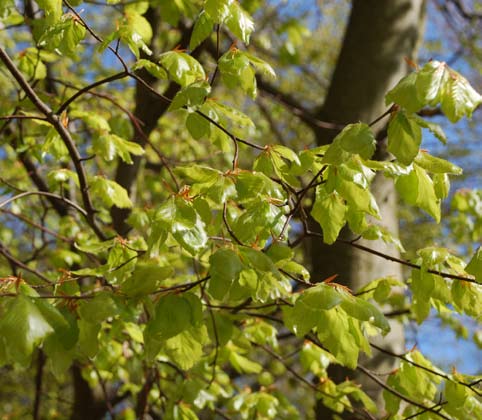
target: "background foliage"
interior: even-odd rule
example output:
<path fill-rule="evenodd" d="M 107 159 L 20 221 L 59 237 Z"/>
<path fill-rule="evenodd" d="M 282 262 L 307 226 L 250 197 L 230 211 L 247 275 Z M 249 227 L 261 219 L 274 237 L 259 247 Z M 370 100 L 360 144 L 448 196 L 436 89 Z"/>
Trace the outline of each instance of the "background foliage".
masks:
<path fill-rule="evenodd" d="M 4 95 L 0 105 L 1 137 L 0 317 L 1 413 L 4 418 L 214 418 L 315 418 L 318 403 L 347 418 L 481 418 L 480 377 L 440 369 L 415 347 L 401 355 L 386 349 L 382 338 L 396 322 L 422 322 L 433 313 L 464 336 L 459 314 L 478 320 L 481 305 L 482 253 L 477 243 L 482 235 L 480 190 L 459 190 L 450 196 L 450 178 L 463 174 L 460 166 L 421 148 L 423 138 L 450 145 L 458 133 L 453 129 L 444 130 L 431 117 L 444 126 L 470 118 L 482 99 L 462 75 L 444 61 L 426 59 L 386 94 L 386 111 L 375 120 L 342 124 L 320 120 L 313 110 L 322 104 L 342 41 L 341 21 L 348 19 L 349 3 L 329 1 L 321 7 L 307 2 L 207 1 L 5 1 L 0 4 L 0 86 Z M 325 280 L 312 274 L 306 249 L 310 240 L 352 247 L 407 267 L 405 278 L 369 278 L 362 289 L 350 290 L 334 274 Z M 481 13 L 455 1 L 434 3 L 440 14 L 468 25 L 453 42 L 472 54 L 458 70 L 472 74 L 480 66 L 477 33 Z M 402 241 L 386 228 L 370 186 L 377 172 L 392 180 L 402 201 L 402 223 L 418 225 L 416 232 L 404 229 Z M 401 259 L 339 235 L 346 224 L 359 238 L 389 242 L 407 254 Z M 383 394 L 382 403 L 355 378 L 337 381 L 331 368 L 339 364 L 368 378 Z M 374 348 L 399 361 L 399 369 L 380 373 L 366 366 Z M 393 158 L 380 161 L 375 154 L 383 141 L 372 128 L 382 121 L 386 126 L 386 145 Z M 316 146 L 314 128 L 335 130 L 337 135 L 329 145 Z M 449 248 L 433 245 L 443 235 Z M 428 53 L 441 47 L 428 44 Z M 450 209 L 441 203 L 449 197 Z M 480 345 L 480 333 L 473 338 Z"/>

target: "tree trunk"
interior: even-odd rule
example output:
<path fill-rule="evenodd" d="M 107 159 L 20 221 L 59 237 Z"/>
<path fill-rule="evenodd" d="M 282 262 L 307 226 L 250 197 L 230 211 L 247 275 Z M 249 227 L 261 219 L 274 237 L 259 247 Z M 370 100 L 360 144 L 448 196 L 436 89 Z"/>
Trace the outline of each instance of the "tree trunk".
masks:
<path fill-rule="evenodd" d="M 357 122 L 369 123 L 384 113 L 387 109 L 383 96 L 408 72 L 407 58 L 414 60 L 417 47 L 423 36 L 425 7 L 425 0 L 354 0 L 344 41 L 324 104 L 318 115 L 321 120 L 343 124 Z M 320 239 L 315 239 L 311 246 L 313 279 L 321 280 L 335 273 L 339 275 L 337 281 L 355 290 L 374 279 L 391 275 L 400 279 L 402 275 L 401 268 L 378 257 L 343 244 L 324 245 Z M 392 181 L 378 174 L 373 183 L 372 191 L 379 205 L 383 223 L 393 234 L 398 235 L 397 198 Z M 404 351 L 404 338 L 402 326 L 392 322 L 392 333 L 382 341 L 384 346 L 396 352 Z M 395 361 L 378 354 L 365 366 L 380 372 L 388 372 L 395 367 Z M 397 249 L 380 241 L 365 241 L 358 242 L 391 255 L 397 255 Z M 320 128 L 316 133 L 318 145 L 331 143 L 336 132 Z M 358 378 L 374 399 L 380 399 L 379 391 L 369 379 Z M 339 369 L 334 372 L 334 380 L 341 381 L 356 374 Z M 320 404 L 317 408 L 317 419 L 331 419 L 331 413 Z M 384 142 L 380 140 L 376 157 L 381 160 L 387 157 Z M 385 120 L 373 127 L 377 136 L 382 137 Z M 352 237 L 349 231 L 345 229 L 341 234 L 346 238 Z"/>

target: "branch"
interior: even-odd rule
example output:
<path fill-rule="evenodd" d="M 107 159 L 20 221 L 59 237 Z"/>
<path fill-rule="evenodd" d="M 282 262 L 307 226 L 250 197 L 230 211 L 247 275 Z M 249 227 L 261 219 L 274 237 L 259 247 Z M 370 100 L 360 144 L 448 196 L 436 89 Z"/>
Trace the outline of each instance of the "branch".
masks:
<path fill-rule="evenodd" d="M 427 412 L 427 411 L 433 413 L 438 416 L 446 420 L 452 420 L 450 417 L 446 416 L 438 411 L 432 407 L 428 407 L 406 396 L 398 391 L 387 385 L 380 379 L 370 371 L 361 365 L 358 365 L 356 369 L 363 373 L 379 385 L 384 389 L 390 393 L 396 396 L 402 400 Z M 438 403 L 435 407 L 440 406 L 445 403 Z"/>
<path fill-rule="evenodd" d="M 259 76 L 256 76 L 257 85 L 260 90 L 274 98 L 277 101 L 286 107 L 290 109 L 290 111 L 302 121 L 312 128 L 319 129 L 319 128 L 340 131 L 346 126 L 344 125 L 320 120 L 314 115 L 312 111 L 306 108 L 290 95 L 281 91 L 280 89 L 266 81 Z"/>
<path fill-rule="evenodd" d="M 467 11 L 462 1 L 458 0 L 449 0 L 450 3 L 454 5 L 459 14 L 464 18 L 468 20 L 482 20 L 482 13 L 471 12 Z"/>
<path fill-rule="evenodd" d="M 125 71 L 123 71 L 113 75 L 100 80 L 82 88 L 81 88 L 60 106 L 55 113 L 59 115 L 69 107 L 69 105 L 79 97 L 93 89 L 104 84 L 120 79 L 127 77 L 129 73 Z"/>
<path fill-rule="evenodd" d="M 30 267 L 24 263 L 13 256 L 0 241 L 0 254 L 4 256 L 9 262 L 11 264 L 16 267 L 20 268 L 31 273 L 46 283 L 52 284 L 52 281 L 50 280 L 40 272 Z"/>
<path fill-rule="evenodd" d="M 136 418 L 141 419 L 145 418 L 146 413 L 148 408 L 148 397 L 153 385 L 154 385 L 157 375 L 157 371 L 153 369 L 147 369 L 145 381 L 142 387 L 137 396 L 137 400 L 135 412 L 136 412 Z"/>
<path fill-rule="evenodd" d="M 96 224 L 94 215 L 95 213 L 88 190 L 87 176 L 81 162 L 82 159 L 70 134 L 57 115 L 55 115 L 48 105 L 43 102 L 30 85 L 2 47 L 0 47 L 0 59 L 5 65 L 11 74 L 16 80 L 27 96 L 37 109 L 44 114 L 48 122 L 53 125 L 67 148 L 77 173 L 83 201 L 87 214 L 86 218 L 88 223 L 92 228 L 96 234 L 101 240 L 105 240 L 106 237 Z"/>
<path fill-rule="evenodd" d="M 475 389 L 473 384 L 466 383 L 462 381 L 455 380 L 444 373 L 439 372 L 417 363 L 412 361 L 405 356 L 405 354 L 397 354 L 389 350 L 383 348 L 371 342 L 370 343 L 371 346 L 381 352 L 390 356 L 397 358 L 406 362 L 416 367 L 424 370 L 434 375 L 459 384 L 463 386 L 467 387 L 477 395 L 482 397 L 482 393 Z"/>
<path fill-rule="evenodd" d="M 237 243 L 242 246 L 246 246 L 243 242 L 239 240 L 234 232 L 231 228 L 228 222 L 227 217 L 227 204 L 225 201 L 223 208 L 223 220 L 226 227 L 228 231 L 231 236 L 235 241 Z"/>
<path fill-rule="evenodd" d="M 294 377 L 317 393 L 319 393 L 325 397 L 330 398 L 334 400 L 343 405 L 346 409 L 350 410 L 354 410 L 358 412 L 367 418 L 372 419 L 374 418 L 365 412 L 353 407 L 346 403 L 341 400 L 339 395 L 337 396 L 331 395 L 320 389 L 320 387 L 307 380 L 305 377 L 300 374 L 290 365 L 286 363 L 285 359 L 273 351 L 268 347 L 264 345 L 259 344 L 252 342 L 255 347 L 261 348 L 272 357 L 282 363 L 284 366 Z"/>
<path fill-rule="evenodd" d="M 64 236 L 50 229 L 45 226 L 34 221 L 20 214 L 15 213 L 12 211 L 4 209 L 0 209 L 0 212 L 10 215 L 24 222 L 29 225 L 34 227 L 64 242 L 72 244 L 75 240 Z"/>
<path fill-rule="evenodd" d="M 33 420 L 40 420 L 41 416 L 40 415 L 41 399 L 42 391 L 42 387 L 44 367 L 46 359 L 45 355 L 42 350 L 38 350 L 37 367 L 37 372 L 35 378 L 35 396 L 33 408 Z"/>
<path fill-rule="evenodd" d="M 338 238 L 336 242 L 351 246 L 393 262 L 410 267 L 416 269 L 420 270 L 424 269 L 421 265 L 389 255 L 368 247 L 355 243 L 357 242 L 342 239 Z M 428 269 L 426 272 L 455 280 L 463 281 L 479 285 L 479 284 L 476 280 L 472 278 L 454 274 L 444 272 L 439 270 Z M 320 233 L 312 231 L 305 229 L 304 234 L 308 236 L 323 238 L 323 235 Z"/>
<path fill-rule="evenodd" d="M 45 191 L 26 191 L 14 196 L 7 199 L 0 203 L 0 208 L 20 198 L 25 197 L 31 195 L 36 195 L 54 198 L 63 202 L 76 209 L 80 213 L 88 220 L 88 214 L 86 210 L 85 210 L 77 204 L 70 200 L 64 197 L 57 194 L 52 193 Z"/>

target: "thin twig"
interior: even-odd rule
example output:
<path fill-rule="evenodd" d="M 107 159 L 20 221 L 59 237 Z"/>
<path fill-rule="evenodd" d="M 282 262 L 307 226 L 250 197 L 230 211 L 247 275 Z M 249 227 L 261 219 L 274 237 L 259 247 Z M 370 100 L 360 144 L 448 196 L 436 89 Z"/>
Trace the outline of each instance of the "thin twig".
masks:
<path fill-rule="evenodd" d="M 5 65 L 11 74 L 18 83 L 26 95 L 39 111 L 44 114 L 48 122 L 52 124 L 60 136 L 68 151 L 77 173 L 83 202 L 86 209 L 87 215 L 86 220 L 100 239 L 105 240 L 105 236 L 96 223 L 94 215 L 95 213 L 88 190 L 87 176 L 84 168 L 81 162 L 81 157 L 75 143 L 70 134 L 59 117 L 55 115 L 48 105 L 42 101 L 8 55 L 4 49 L 0 46 L 0 59 Z"/>
<path fill-rule="evenodd" d="M 71 103 L 81 96 L 87 93 L 91 90 L 97 87 L 110 82 L 127 77 L 129 72 L 122 71 L 93 83 L 80 89 L 63 103 L 57 110 L 55 113 L 59 115 L 68 108 Z"/>
<path fill-rule="evenodd" d="M 436 410 L 426 406 L 410 398 L 391 387 L 387 385 L 380 379 L 370 371 L 361 365 L 358 365 L 356 369 L 363 373 L 379 385 L 388 392 L 394 395 L 404 401 L 423 410 L 431 412 L 440 417 L 446 420 L 451 420 L 451 418 L 444 415 Z M 438 406 L 442 404 L 437 404 Z"/>
<path fill-rule="evenodd" d="M 242 246 L 246 246 L 243 242 L 239 240 L 234 232 L 231 228 L 227 219 L 227 205 L 228 204 L 224 203 L 223 210 L 223 220 L 226 227 L 228 231 L 231 236 L 236 242 L 237 243 Z"/>
<path fill-rule="evenodd" d="M 40 272 L 30 267 L 26 264 L 14 257 L 1 242 L 0 245 L 0 254 L 4 256 L 9 262 L 12 265 L 19 268 L 31 273 L 46 283 L 52 284 L 52 281 L 45 276 Z"/>

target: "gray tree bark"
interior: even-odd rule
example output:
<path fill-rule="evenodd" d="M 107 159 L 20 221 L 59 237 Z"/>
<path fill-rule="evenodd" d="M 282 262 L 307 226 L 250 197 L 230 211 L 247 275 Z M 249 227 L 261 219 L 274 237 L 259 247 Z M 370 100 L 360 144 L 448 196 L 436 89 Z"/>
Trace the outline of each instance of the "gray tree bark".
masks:
<path fill-rule="evenodd" d="M 343 124 L 357 122 L 370 123 L 386 111 L 384 96 L 409 70 L 405 58 L 415 59 L 417 47 L 423 35 L 424 29 L 425 0 L 354 0 L 343 44 L 325 101 L 318 115 L 321 120 Z M 335 273 L 339 275 L 336 281 L 346 285 L 355 291 L 372 279 L 388 276 L 394 276 L 400 279 L 402 275 L 401 268 L 378 257 L 343 244 L 325 246 L 320 239 L 314 239 L 311 248 L 313 278 L 320 281 Z M 397 199 L 392 181 L 378 174 L 373 182 L 372 191 L 380 208 L 383 225 L 396 235 L 398 234 Z M 392 323 L 392 333 L 383 340 L 383 346 L 398 353 L 404 351 L 404 334 L 401 324 Z M 388 372 L 395 367 L 395 361 L 380 354 L 375 354 L 369 363 L 364 363 L 368 368 L 381 372 Z M 390 255 L 397 255 L 397 249 L 380 241 L 365 241 L 358 242 Z M 380 389 L 369 379 L 357 378 L 372 397 L 380 401 Z M 333 130 L 320 129 L 316 133 L 318 145 L 330 143 L 336 134 Z M 342 369 L 336 369 L 333 373 L 335 381 L 342 381 L 347 377 L 356 377 L 355 373 Z M 329 419 L 333 414 L 319 403 L 316 411 L 317 419 Z M 383 141 L 379 141 L 376 157 L 383 160 L 388 157 Z M 382 140 L 385 120 L 373 127 L 377 136 Z M 347 229 L 341 233 L 346 238 L 353 237 Z"/>

